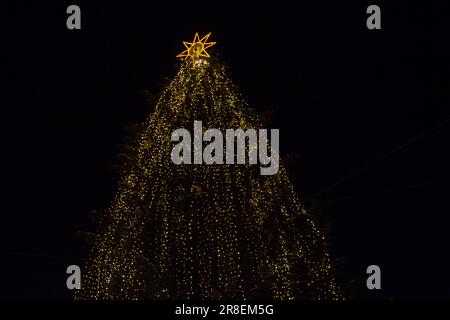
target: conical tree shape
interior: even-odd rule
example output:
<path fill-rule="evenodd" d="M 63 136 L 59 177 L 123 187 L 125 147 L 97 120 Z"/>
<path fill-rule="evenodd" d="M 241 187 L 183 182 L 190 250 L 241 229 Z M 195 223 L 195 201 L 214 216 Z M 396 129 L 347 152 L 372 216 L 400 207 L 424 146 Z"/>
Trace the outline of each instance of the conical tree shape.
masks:
<path fill-rule="evenodd" d="M 201 120 L 205 129 L 216 128 L 224 132 L 227 128 L 260 129 L 259 119 L 247 106 L 231 82 L 223 65 L 218 60 L 201 58 L 182 62 L 176 75 L 163 91 L 153 113 L 146 121 L 127 157 L 114 200 L 106 212 L 83 276 L 82 288 L 76 296 L 86 299 L 176 299 L 266 298 L 283 299 L 334 299 L 340 297 L 336 290 L 323 237 L 299 201 L 281 163 L 277 175 L 260 175 L 260 165 L 238 164 L 185 164 L 175 165 L 171 159 L 171 152 L 175 143 L 170 140 L 174 129 L 185 128 L 192 131 L 194 120 Z"/>

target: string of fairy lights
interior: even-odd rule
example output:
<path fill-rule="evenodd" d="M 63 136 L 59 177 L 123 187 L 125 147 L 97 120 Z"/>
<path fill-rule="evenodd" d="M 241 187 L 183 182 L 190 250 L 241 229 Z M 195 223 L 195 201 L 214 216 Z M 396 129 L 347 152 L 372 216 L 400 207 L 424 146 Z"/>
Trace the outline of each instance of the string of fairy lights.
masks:
<path fill-rule="evenodd" d="M 269 281 L 272 296 L 277 299 L 300 299 L 306 287 L 311 290 L 313 299 L 332 299 L 340 297 L 331 272 L 330 260 L 324 244 L 324 238 L 299 201 L 283 165 L 275 176 L 261 176 L 254 165 L 173 165 L 170 155 L 173 144 L 170 139 L 172 131 L 178 128 L 191 128 L 194 120 L 202 120 L 204 126 L 221 130 L 239 127 L 243 129 L 260 127 L 258 116 L 250 110 L 230 80 L 224 65 L 209 56 L 205 49 L 215 44 L 208 41 L 210 34 L 201 39 L 197 33 L 192 43 L 185 42 L 186 50 L 178 56 L 184 59 L 176 75 L 163 91 L 153 112 L 146 121 L 144 129 L 139 135 L 121 174 L 118 189 L 101 225 L 83 277 L 82 288 L 77 294 L 78 299 L 163 299 L 169 297 L 209 299 L 230 298 L 245 299 L 251 289 Z M 305 228 L 286 222 L 297 217 L 303 218 Z M 146 268 L 142 268 L 142 258 L 152 261 Z M 307 266 L 307 271 L 297 272 L 298 265 Z"/>

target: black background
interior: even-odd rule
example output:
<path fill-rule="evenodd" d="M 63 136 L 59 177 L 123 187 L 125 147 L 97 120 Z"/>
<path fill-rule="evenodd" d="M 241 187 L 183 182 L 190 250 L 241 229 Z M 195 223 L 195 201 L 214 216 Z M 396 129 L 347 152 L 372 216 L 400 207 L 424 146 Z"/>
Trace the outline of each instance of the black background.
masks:
<path fill-rule="evenodd" d="M 117 149 L 127 123 L 142 121 L 153 110 L 146 101 L 145 89 L 157 94 L 166 78 L 175 73 L 176 54 L 183 50 L 182 40 L 190 41 L 197 30 L 201 35 L 211 31 L 222 59 L 231 67 L 233 79 L 252 106 L 261 111 L 269 109 L 275 112 L 272 128 L 280 128 L 281 154 L 296 152 L 301 158 L 290 166 L 290 173 L 301 199 L 319 215 L 324 227 L 329 228 L 330 251 L 337 265 L 339 285 L 356 293 L 357 298 L 395 299 L 414 298 L 450 298 L 450 290 L 449 137 L 450 59 L 448 24 L 450 5 L 446 1 L 414 3 L 407 1 L 376 2 L 382 10 L 382 30 L 366 29 L 366 7 L 373 2 L 318 1 L 287 6 L 279 2 L 266 4 L 194 3 L 159 5 L 149 1 L 145 4 L 128 2 L 95 4 L 84 2 L 43 3 L 17 1 L 3 4 L 5 15 L 2 42 L 1 74 L 6 80 L 1 100 L 2 176 L 0 211 L 0 298 L 72 299 L 72 294 L 66 287 L 66 267 L 71 264 L 83 265 L 88 249 L 75 235 L 77 230 L 93 230 L 87 212 L 107 207 L 114 191 L 115 175 L 109 168 L 116 162 Z M 382 290 L 370 291 L 365 288 L 366 268 L 372 264 L 380 265 L 382 272 Z M 69 4 L 81 5 L 82 30 L 67 30 L 66 9 Z"/>

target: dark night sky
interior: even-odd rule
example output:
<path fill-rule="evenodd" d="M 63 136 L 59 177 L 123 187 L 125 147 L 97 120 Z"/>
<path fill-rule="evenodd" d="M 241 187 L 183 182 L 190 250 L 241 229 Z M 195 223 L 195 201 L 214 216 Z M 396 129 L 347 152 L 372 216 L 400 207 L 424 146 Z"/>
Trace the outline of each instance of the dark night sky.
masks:
<path fill-rule="evenodd" d="M 0 228 L 0 298 L 72 298 L 65 286 L 65 269 L 70 264 L 82 265 L 88 249 L 75 235 L 77 230 L 93 230 L 87 212 L 107 207 L 113 194 L 115 177 L 110 168 L 115 160 L 126 123 L 143 120 L 153 110 L 145 101 L 145 89 L 157 93 L 166 78 L 175 74 L 176 54 L 183 49 L 182 40 L 190 40 L 195 32 L 205 33 L 210 31 L 223 60 L 230 66 L 233 79 L 252 106 L 261 111 L 268 109 L 275 111 L 273 127 L 280 127 L 281 153 L 296 152 L 301 159 L 290 167 L 291 176 L 301 198 L 318 212 L 324 224 L 329 224 L 332 257 L 339 259 L 338 280 L 342 287 L 354 282 L 360 298 L 450 298 L 450 217 L 450 155 L 449 150 L 450 124 L 438 125 L 450 117 L 450 54 L 447 29 L 450 5 L 439 2 L 413 5 L 406 0 L 382 5 L 382 30 L 370 31 L 365 27 L 367 1 L 358 4 L 333 1 L 301 2 L 297 7 L 249 6 L 244 8 L 223 2 L 222 6 L 158 7 L 154 4 L 97 4 L 79 3 L 82 11 L 82 31 L 66 30 L 66 7 L 73 2 L 47 4 L 17 1 L 5 5 L 6 24 L 1 72 L 8 84 L 2 98 L 2 192 Z M 380 265 L 382 272 L 382 290 L 374 293 L 364 289 L 365 269 L 370 264 Z M 366 168 L 368 164 L 386 155 L 381 160 Z"/>

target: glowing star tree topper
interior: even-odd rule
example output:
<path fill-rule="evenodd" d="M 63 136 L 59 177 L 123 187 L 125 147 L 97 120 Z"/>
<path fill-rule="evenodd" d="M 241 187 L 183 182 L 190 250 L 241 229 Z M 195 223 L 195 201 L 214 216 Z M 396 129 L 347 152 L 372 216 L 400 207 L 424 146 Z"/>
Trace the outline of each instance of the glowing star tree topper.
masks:
<path fill-rule="evenodd" d="M 193 62 L 201 57 L 209 58 L 210 56 L 206 50 L 210 47 L 216 44 L 216 42 L 207 42 L 207 41 L 211 34 L 211 32 L 200 39 L 198 33 L 195 33 L 193 42 L 189 42 L 183 41 L 183 43 L 186 48 L 183 52 L 177 55 L 178 58 L 186 59 L 191 58 Z"/>

